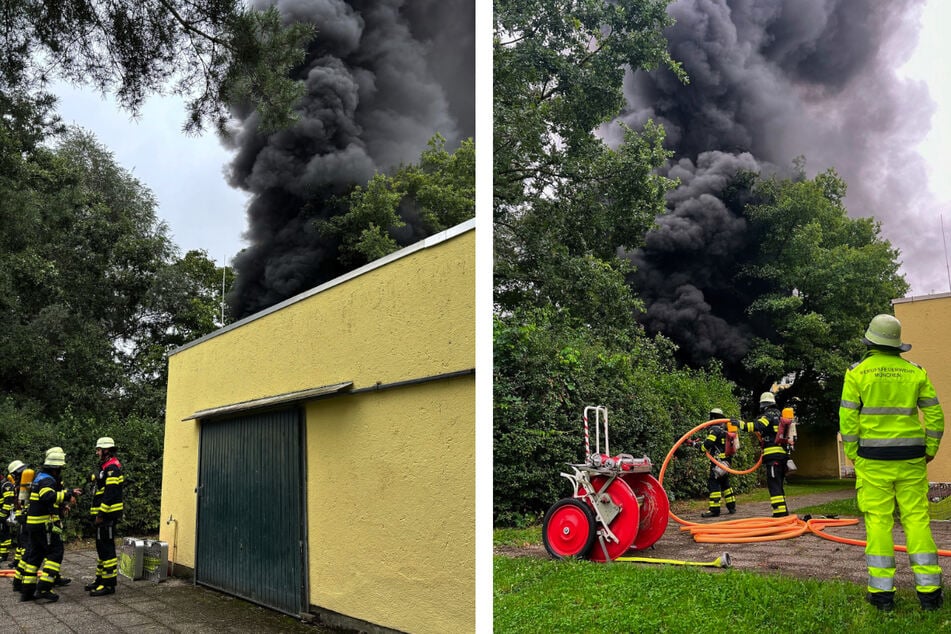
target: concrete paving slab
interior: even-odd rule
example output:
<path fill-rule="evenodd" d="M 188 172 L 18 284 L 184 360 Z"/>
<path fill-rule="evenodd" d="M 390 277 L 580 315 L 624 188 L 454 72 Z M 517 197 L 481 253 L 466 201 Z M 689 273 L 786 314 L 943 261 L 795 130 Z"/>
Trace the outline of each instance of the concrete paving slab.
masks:
<path fill-rule="evenodd" d="M 0 628 L 8 632 L 55 634 L 59 632 L 72 634 L 88 632 L 107 631 L 118 633 L 216 633 L 220 632 L 328 634 L 336 631 L 304 622 L 290 616 L 196 585 L 189 581 L 171 577 L 160 583 L 144 580 L 132 581 L 120 575 L 116 594 L 92 598 L 83 588 L 95 576 L 96 554 L 94 549 L 68 549 L 64 558 L 62 574 L 73 579 L 71 584 L 55 589 L 60 598 L 55 604 L 42 601 L 20 602 L 18 593 L 12 591 L 10 578 L 0 578 Z"/>

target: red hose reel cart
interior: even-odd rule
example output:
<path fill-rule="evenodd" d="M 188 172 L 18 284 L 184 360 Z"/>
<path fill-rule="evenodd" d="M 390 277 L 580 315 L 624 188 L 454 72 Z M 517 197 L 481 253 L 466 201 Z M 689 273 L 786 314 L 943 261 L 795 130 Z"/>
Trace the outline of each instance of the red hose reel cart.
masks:
<path fill-rule="evenodd" d="M 587 406 L 583 413 L 586 463 L 569 465 L 574 473 L 560 473 L 572 483 L 573 495 L 557 501 L 547 512 L 542 527 L 543 540 L 547 551 L 555 558 L 586 558 L 601 562 L 614 560 L 629 550 L 643 550 L 654 544 L 664 533 L 668 524 L 669 500 L 661 484 L 651 475 L 652 465 L 649 457 L 636 458 L 628 454 L 610 455 L 607 408 L 603 406 Z M 590 451 L 589 414 L 593 414 L 595 431 L 595 452 Z M 604 446 L 602 451 L 602 430 Z"/>

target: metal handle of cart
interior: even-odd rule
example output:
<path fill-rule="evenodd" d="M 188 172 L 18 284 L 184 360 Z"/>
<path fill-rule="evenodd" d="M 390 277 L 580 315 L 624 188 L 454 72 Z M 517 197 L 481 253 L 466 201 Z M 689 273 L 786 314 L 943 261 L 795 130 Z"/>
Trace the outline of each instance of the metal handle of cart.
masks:
<path fill-rule="evenodd" d="M 591 462 L 591 458 L 589 426 L 589 412 L 594 412 L 594 418 L 596 438 L 596 447 L 595 454 L 600 455 L 602 454 L 600 442 L 600 433 L 603 425 L 605 446 L 603 454 L 610 455 L 608 432 L 608 412 L 606 406 L 586 406 L 583 412 L 585 447 L 585 458 L 587 462 Z"/>

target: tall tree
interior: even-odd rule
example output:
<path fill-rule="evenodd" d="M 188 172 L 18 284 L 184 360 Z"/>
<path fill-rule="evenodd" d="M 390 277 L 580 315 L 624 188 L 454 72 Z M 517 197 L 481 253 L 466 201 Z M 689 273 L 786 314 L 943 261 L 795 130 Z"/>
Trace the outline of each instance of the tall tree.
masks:
<path fill-rule="evenodd" d="M 622 85 L 625 72 L 664 65 L 683 75 L 667 53 L 663 30 L 670 22 L 664 1 L 637 0 L 569 2 L 565 0 L 495 1 L 494 77 L 495 83 L 494 223 L 495 233 L 494 423 L 495 513 L 500 524 L 538 518 L 566 487 L 558 475 L 564 463 L 582 460 L 581 412 L 586 404 L 606 405 L 612 413 L 612 449 L 661 459 L 674 438 L 699 422 L 712 404 L 734 411 L 729 384 L 715 371 L 680 370 L 673 362 L 673 346 L 662 337 L 645 337 L 634 316 L 641 305 L 624 278 L 630 267 L 618 253 L 638 246 L 665 204 L 665 193 L 674 183 L 656 172 L 669 156 L 663 148 L 663 129 L 651 124 L 639 133 L 624 128 L 617 145 L 607 144 L 604 124 L 616 116 L 623 102 Z"/>
<path fill-rule="evenodd" d="M 230 269 L 217 266 L 204 250 L 191 250 L 181 257 L 174 257 L 157 266 L 151 276 L 151 282 L 134 316 L 135 327 L 131 337 L 123 348 L 128 353 L 122 356 L 126 391 L 143 417 L 161 414 L 164 410 L 168 372 L 167 353 L 231 322 L 231 316 L 223 301 L 223 294 L 234 279 Z"/>
<path fill-rule="evenodd" d="M 0 176 L 0 215 L 5 229 L 0 236 L 0 351 L 0 388 L 21 403 L 32 403 L 49 417 L 70 409 L 80 414 L 138 410 L 159 420 L 162 400 L 154 394 L 164 389 L 164 353 L 187 337 L 197 337 L 217 327 L 208 317 L 216 312 L 214 264 L 191 253 L 179 262 L 164 225 L 156 220 L 154 195 L 114 162 L 113 156 L 88 133 L 71 129 L 60 138 L 57 148 L 12 143 L 0 158 L 11 169 Z M 7 126 L 0 124 L 0 139 L 16 137 L 3 134 Z"/>
<path fill-rule="evenodd" d="M 891 299 L 903 296 L 909 287 L 899 272 L 899 253 L 881 236 L 880 223 L 870 218 L 850 218 L 843 204 L 847 186 L 832 170 L 811 179 L 782 180 L 773 178 L 763 181 L 755 190 L 758 200 L 746 210 L 757 249 L 750 265 L 736 277 L 758 285 L 764 290 L 747 308 L 755 335 L 749 352 L 744 359 L 743 368 L 749 377 L 745 385 L 765 384 L 768 379 L 790 375 L 793 381 L 786 398 L 799 397 L 802 406 L 799 411 L 815 423 L 835 422 L 844 369 L 858 358 L 863 348 L 860 339 L 872 315 L 891 312 Z"/>
<path fill-rule="evenodd" d="M 629 321 L 622 306 L 595 301 L 599 288 L 615 286 L 609 279 L 623 263 L 615 256 L 619 247 L 635 247 L 664 204 L 663 194 L 671 184 L 653 172 L 666 159 L 661 128 L 649 126 L 640 134 L 625 129 L 623 143 L 611 148 L 598 133 L 598 127 L 616 116 L 623 102 L 622 86 L 624 74 L 632 69 L 647 69 L 662 64 L 680 72 L 667 53 L 661 29 L 670 24 L 665 1 L 638 0 L 575 2 L 544 0 L 529 3 L 513 0 L 495 1 L 494 84 L 494 194 L 496 302 L 503 308 L 551 303 L 570 308 L 579 317 L 591 310 Z"/>
<path fill-rule="evenodd" d="M 282 25 L 277 8 L 258 11 L 237 0 L 0 0 L 0 90 L 35 89 L 55 77 L 115 94 L 120 104 L 137 114 L 148 94 L 170 91 L 187 97 L 188 118 L 184 128 L 195 132 L 210 122 L 223 131 L 228 118 L 228 103 L 247 102 L 260 111 L 265 128 L 281 128 L 293 119 L 291 107 L 302 92 L 301 84 L 289 78 L 288 71 L 303 59 L 304 45 L 313 35 L 312 27 L 300 24 Z"/>
<path fill-rule="evenodd" d="M 340 201 L 343 213 L 317 222 L 317 231 L 339 242 L 339 259 L 345 268 L 355 268 L 432 234 L 446 229 L 475 216 L 475 151 L 472 139 L 464 140 L 454 153 L 445 150 L 445 139 L 437 133 L 422 153 L 419 163 L 402 166 L 391 175 L 378 173 L 364 186 L 356 186 L 346 198 Z"/>

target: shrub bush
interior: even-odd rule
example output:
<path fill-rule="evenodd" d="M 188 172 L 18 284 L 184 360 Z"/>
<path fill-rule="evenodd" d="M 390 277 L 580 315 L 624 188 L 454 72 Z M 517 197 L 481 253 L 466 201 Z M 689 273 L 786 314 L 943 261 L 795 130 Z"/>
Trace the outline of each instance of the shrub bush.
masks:
<path fill-rule="evenodd" d="M 726 412 L 740 412 L 730 384 L 714 369 L 707 371 L 680 369 L 674 365 L 672 344 L 661 338 L 651 339 L 641 335 L 608 339 L 596 337 L 588 327 L 563 323 L 547 308 L 496 317 L 494 337 L 494 517 L 497 526 L 524 526 L 538 521 L 553 502 L 572 494 L 568 482 L 558 474 L 566 469 L 566 464 L 583 462 L 584 446 L 582 414 L 586 405 L 605 405 L 608 409 L 611 454 L 626 453 L 651 458 L 656 476 L 668 451 L 682 434 L 707 419 L 709 408 L 719 406 Z M 671 497 L 694 497 L 705 494 L 708 462 L 701 452 L 682 450 L 663 483 Z M 736 481 L 739 487 L 756 476 L 750 475 Z M 595 433 L 590 429 L 592 452 Z M 743 452 L 751 451 L 748 438 Z M 744 452 L 736 463 L 744 464 Z"/>
<path fill-rule="evenodd" d="M 67 463 L 63 470 L 63 483 L 68 488 L 83 487 L 84 493 L 71 509 L 65 525 L 67 536 L 91 536 L 94 532 L 89 512 L 94 492 L 93 476 L 99 468 L 95 454 L 95 443 L 100 436 L 111 436 L 116 442 L 118 459 L 122 465 L 125 479 L 123 519 L 119 527 L 120 534 L 153 534 L 158 532 L 161 495 L 162 459 L 164 426 L 154 420 L 135 416 L 112 420 L 95 420 L 66 412 L 59 420 L 47 421 L 35 415 L 35 411 L 15 405 L 9 398 L 0 403 L 0 461 L 4 470 L 12 460 L 20 460 L 37 470 L 43 465 L 46 449 L 58 445 L 66 451 Z"/>

